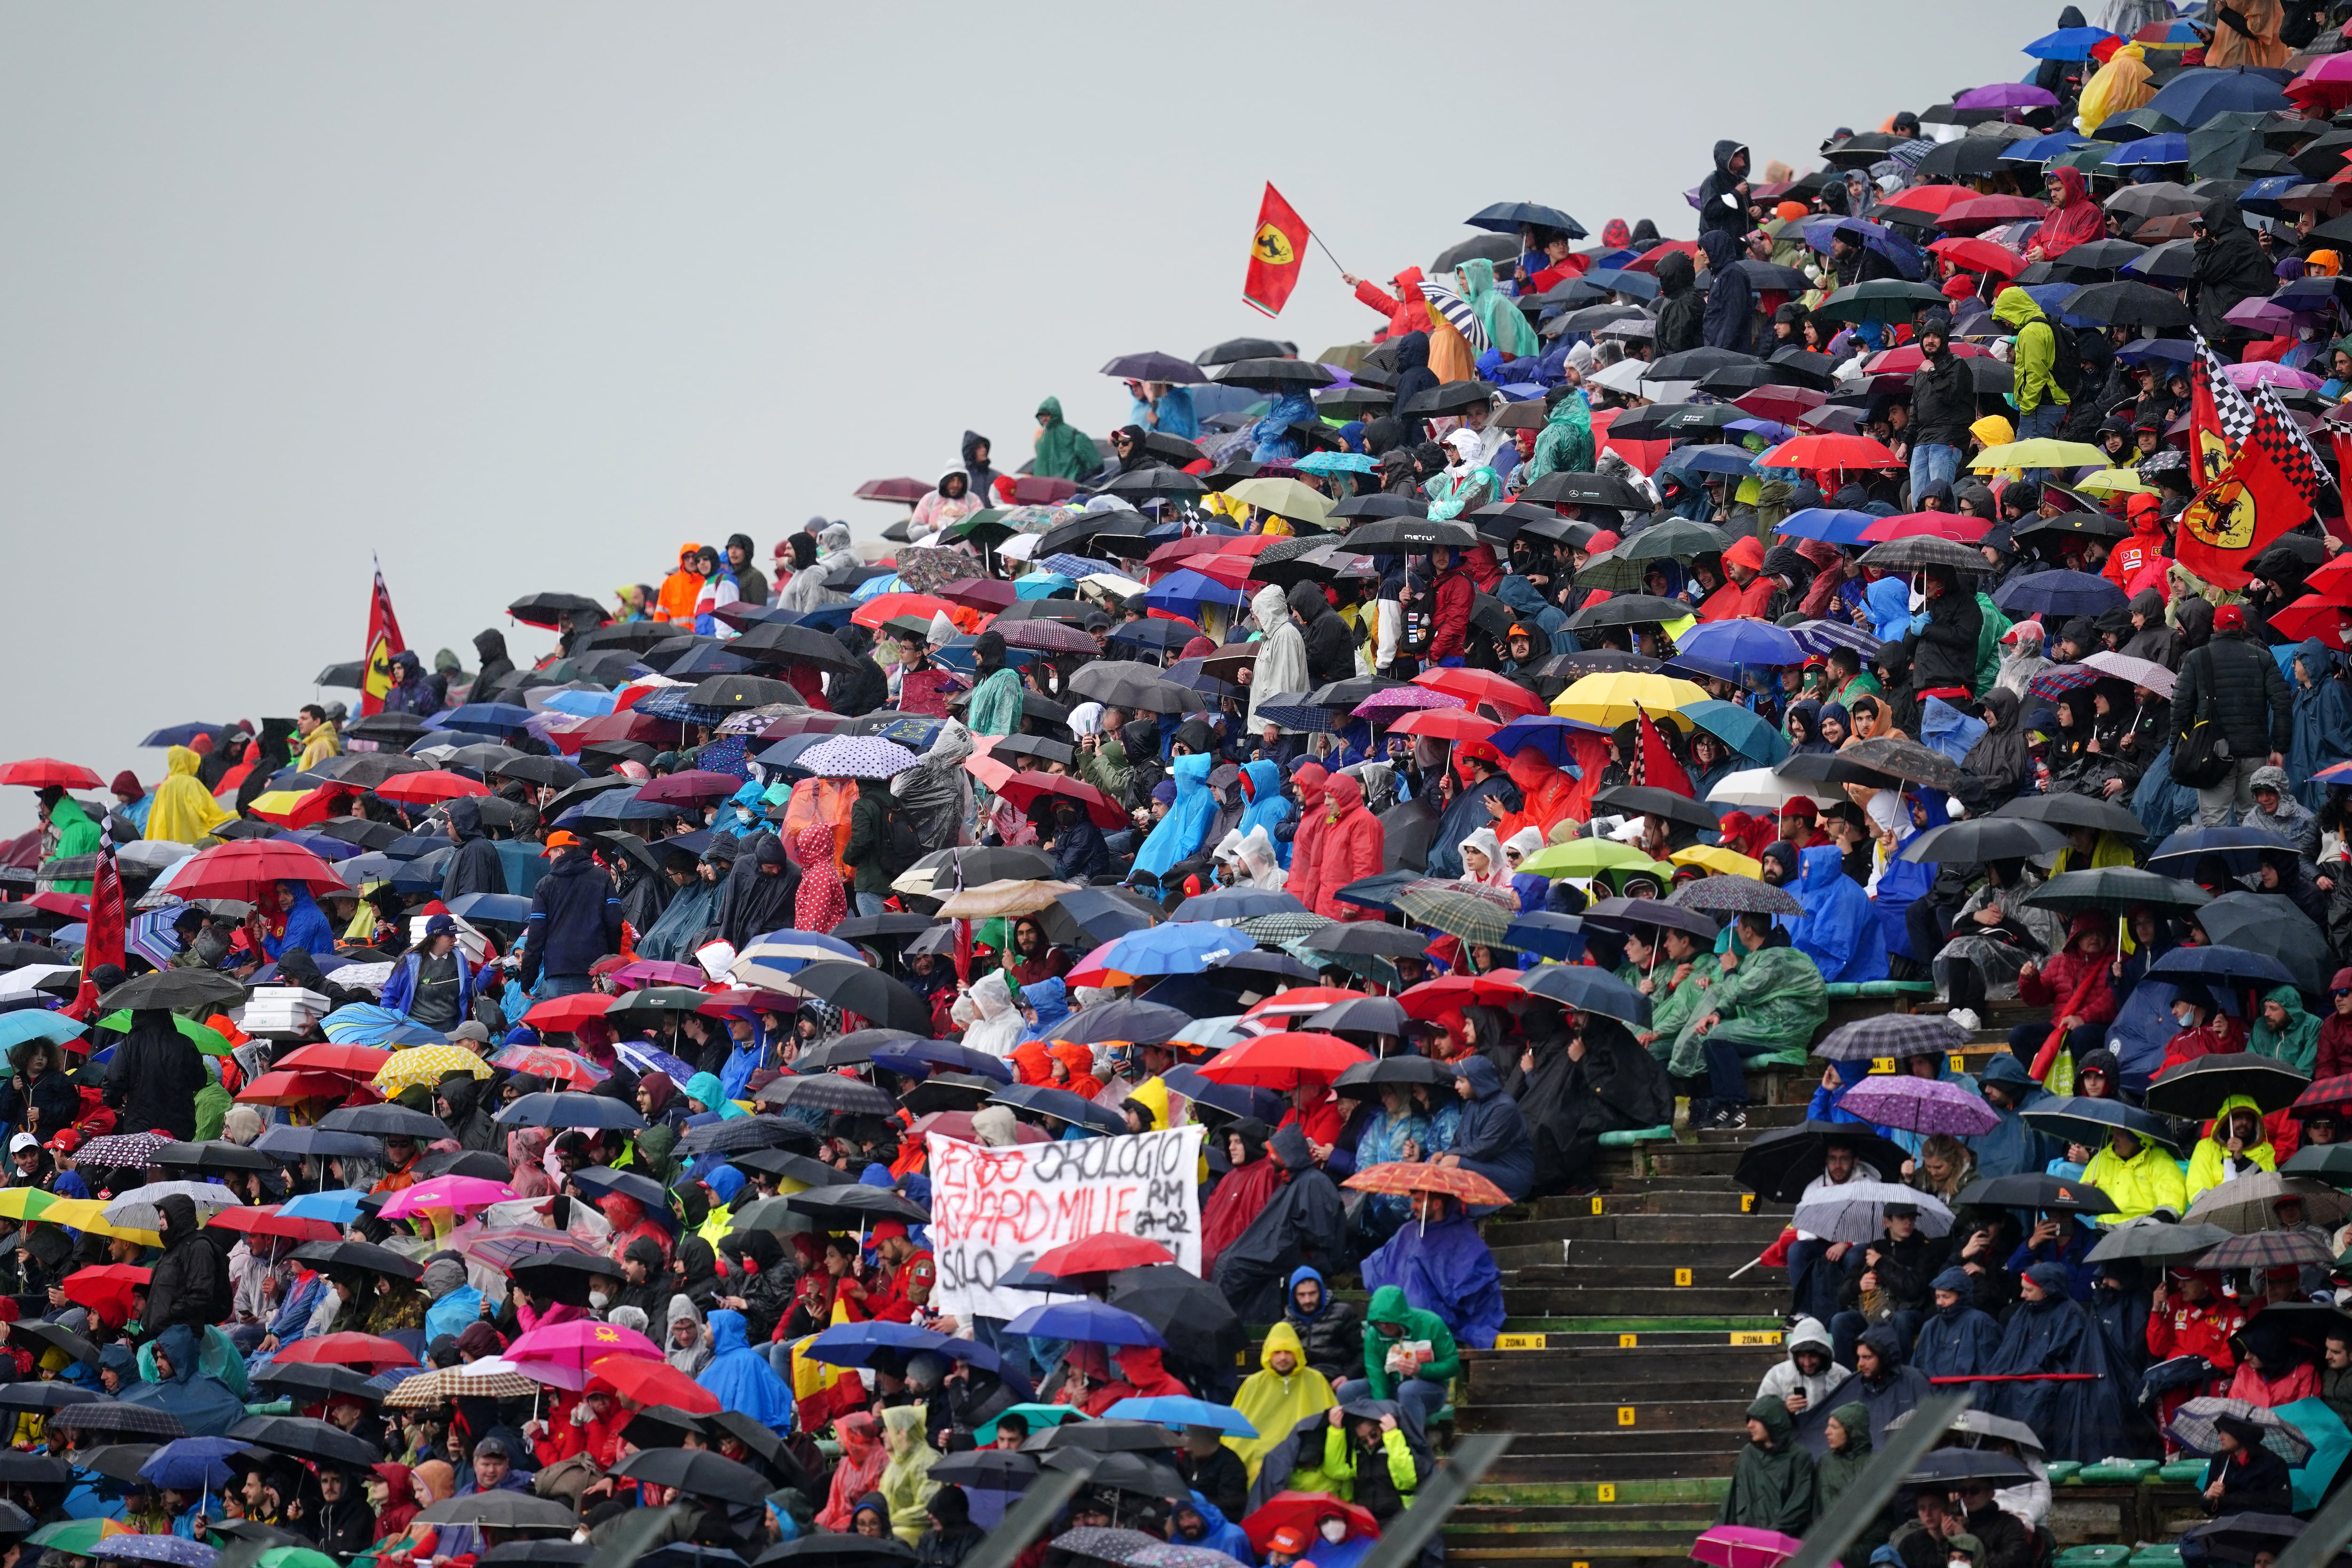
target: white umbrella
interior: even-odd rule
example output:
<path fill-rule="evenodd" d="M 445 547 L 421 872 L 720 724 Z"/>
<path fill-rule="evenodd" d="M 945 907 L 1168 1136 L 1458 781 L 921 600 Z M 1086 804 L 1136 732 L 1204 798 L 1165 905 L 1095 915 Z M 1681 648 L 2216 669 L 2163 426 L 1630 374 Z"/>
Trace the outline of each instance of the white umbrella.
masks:
<path fill-rule="evenodd" d="M 1590 383 L 1609 391 L 1630 396 L 1642 396 L 1645 362 L 1629 359 L 1621 361 L 1587 378 Z"/>
<path fill-rule="evenodd" d="M 142 867 L 165 868 L 195 853 L 194 846 L 171 840 L 152 840 L 142 839 L 121 847 L 116 853 L 119 861 Z"/>
<path fill-rule="evenodd" d="M 1791 1222 L 1801 1231 L 1834 1242 L 1863 1244 L 1880 1239 L 1885 1234 L 1885 1206 L 1890 1204 L 1906 1204 L 1917 1207 L 1919 1232 L 1933 1239 L 1948 1234 L 1954 1218 L 1948 1206 L 1930 1194 L 1892 1183 L 1853 1181 L 1831 1188 L 1798 1207 Z"/>
<path fill-rule="evenodd" d="M 2177 677 L 2174 672 L 2153 661 L 2129 657 L 2115 652 L 2103 650 L 2086 656 L 2081 662 L 2087 667 L 2149 689 L 2168 700 L 2172 696 Z"/>
<path fill-rule="evenodd" d="M 244 1206 L 241 1199 L 225 1186 L 204 1182 L 171 1181 L 144 1184 L 117 1197 L 108 1204 L 102 1213 L 110 1224 L 123 1227 L 151 1231 L 160 1229 L 160 1204 L 165 1199 L 174 1195 L 187 1197 L 197 1209 L 200 1220 L 208 1220 L 211 1215 L 231 1206 Z"/>
<path fill-rule="evenodd" d="M 0 996 L 29 994 L 41 981 L 57 974 L 76 973 L 77 965 L 28 964 L 0 975 Z"/>
<path fill-rule="evenodd" d="M 1789 800 L 1806 794 L 1811 786 L 1781 779 L 1769 766 L 1738 771 L 1727 775 L 1711 789 L 1706 798 L 1710 804 L 1778 810 Z"/>

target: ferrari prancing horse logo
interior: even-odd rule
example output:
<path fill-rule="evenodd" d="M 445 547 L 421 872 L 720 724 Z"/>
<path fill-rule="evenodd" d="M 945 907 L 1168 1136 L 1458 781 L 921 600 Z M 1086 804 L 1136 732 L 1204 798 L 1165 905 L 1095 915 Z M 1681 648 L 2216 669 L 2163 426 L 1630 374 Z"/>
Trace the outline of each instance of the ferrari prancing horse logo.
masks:
<path fill-rule="evenodd" d="M 1271 266 L 1286 266 L 1295 263 L 1295 252 L 1286 235 L 1272 223 L 1261 225 L 1254 242 L 1254 251 L 1261 260 Z"/>

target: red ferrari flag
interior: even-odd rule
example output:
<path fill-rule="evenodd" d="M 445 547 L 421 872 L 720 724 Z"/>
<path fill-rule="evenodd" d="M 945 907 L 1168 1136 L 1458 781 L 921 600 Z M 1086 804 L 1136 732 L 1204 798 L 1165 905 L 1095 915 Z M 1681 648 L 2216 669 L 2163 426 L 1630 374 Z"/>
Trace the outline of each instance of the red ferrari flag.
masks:
<path fill-rule="evenodd" d="M 2273 404 L 2255 404 L 2255 416 L 2245 438 L 2223 463 L 2219 477 L 2205 485 L 2180 515 L 2176 557 L 2181 565 L 2205 581 L 2227 589 L 2241 588 L 2252 579 L 2247 563 L 2279 536 L 2311 515 L 2319 481 L 2303 444 L 2284 427 Z"/>
<path fill-rule="evenodd" d="M 1685 770 L 1682 767 L 1645 711 L 1638 716 L 1640 742 L 1632 772 L 1632 783 L 1639 786 L 1664 789 L 1686 797 L 1695 797 L 1695 787 Z"/>
<path fill-rule="evenodd" d="M 1270 316 L 1278 315 L 1297 283 L 1301 258 L 1311 237 L 1308 226 L 1269 182 L 1265 187 L 1258 222 L 1252 240 L 1250 261 L 1243 294 L 1246 303 Z"/>
<path fill-rule="evenodd" d="M 111 965 L 120 970 L 125 963 L 126 915 L 121 884 L 110 841 L 102 841 L 93 878 L 81 963 L 82 975 L 77 996 L 64 1011 L 76 1018 L 87 1020 L 96 1016 L 100 994 L 95 974 L 101 966 Z"/>
<path fill-rule="evenodd" d="M 374 575 L 369 616 L 368 641 L 362 690 L 361 711 L 363 716 L 382 712 L 386 695 L 398 681 L 391 666 L 394 656 L 406 649 L 379 564 Z"/>

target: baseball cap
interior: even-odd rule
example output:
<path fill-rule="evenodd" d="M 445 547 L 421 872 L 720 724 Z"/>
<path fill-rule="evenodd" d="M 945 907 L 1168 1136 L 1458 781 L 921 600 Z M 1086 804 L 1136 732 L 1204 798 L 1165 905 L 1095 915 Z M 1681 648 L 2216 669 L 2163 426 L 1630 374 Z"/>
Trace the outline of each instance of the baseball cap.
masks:
<path fill-rule="evenodd" d="M 580 846 L 583 841 L 577 836 L 568 831 L 560 830 L 548 836 L 544 843 L 543 853 L 563 848 Z"/>
<path fill-rule="evenodd" d="M 8 1152 L 11 1155 L 27 1150 L 37 1150 L 40 1146 L 39 1141 L 32 1134 L 19 1131 L 11 1138 L 8 1144 Z"/>
<path fill-rule="evenodd" d="M 495 1436 L 489 1436 L 481 1439 L 475 1448 L 476 1457 L 488 1457 L 504 1458 L 511 1458 L 504 1440 Z"/>
<path fill-rule="evenodd" d="M 459 1024 L 450 1031 L 449 1038 L 453 1042 L 462 1041 L 489 1043 L 491 1037 L 487 1026 L 477 1021 L 469 1019 Z"/>
<path fill-rule="evenodd" d="M 427 918 L 425 928 L 425 934 L 429 937 L 456 933 L 457 929 L 455 919 L 447 914 L 435 914 Z"/>
<path fill-rule="evenodd" d="M 1783 803 L 1780 813 L 1784 816 L 1796 815 L 1816 817 L 1819 814 L 1817 804 L 1809 797 L 1795 795 Z"/>
<path fill-rule="evenodd" d="M 908 1228 L 903 1222 L 893 1219 L 884 1219 L 874 1226 L 869 1234 L 875 1241 L 897 1238 L 905 1238 L 908 1235 Z"/>
<path fill-rule="evenodd" d="M 2238 605 L 2223 605 L 2214 611 L 2213 625 L 2215 631 L 2235 631 L 2243 629 L 2244 622 L 2242 610 Z"/>
<path fill-rule="evenodd" d="M 1275 1531 L 1269 1539 L 1269 1550 L 1294 1556 L 1304 1553 L 1307 1549 L 1309 1542 L 1306 1533 L 1294 1526 L 1285 1525 Z"/>

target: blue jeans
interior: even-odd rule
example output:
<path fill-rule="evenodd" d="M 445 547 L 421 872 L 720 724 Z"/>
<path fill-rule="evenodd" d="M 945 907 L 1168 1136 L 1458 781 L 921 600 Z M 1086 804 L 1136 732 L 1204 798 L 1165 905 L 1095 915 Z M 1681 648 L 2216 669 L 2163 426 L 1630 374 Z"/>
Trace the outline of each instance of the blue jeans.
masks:
<path fill-rule="evenodd" d="M 1918 508 L 1921 495 L 1928 485 L 1940 481 L 1949 486 L 1958 475 L 1961 454 L 1958 447 L 1937 444 L 1919 444 L 1913 447 L 1909 458 L 1910 503 L 1915 510 Z"/>
<path fill-rule="evenodd" d="M 588 992 L 593 984 L 593 978 L 586 974 L 570 975 L 556 975 L 543 973 L 540 981 L 532 994 L 538 1001 Z"/>
<path fill-rule="evenodd" d="M 1443 1408 L 1447 1402 L 1447 1385 L 1417 1376 L 1393 1380 L 1401 1423 L 1414 1441 L 1425 1444 L 1426 1417 Z M 1334 1392 L 1341 1405 L 1373 1396 L 1371 1384 L 1363 1378 L 1342 1382 Z"/>
<path fill-rule="evenodd" d="M 2017 432 L 2019 441 L 2054 437 L 2066 413 L 2065 405 L 2046 400 L 2020 420 Z M 2047 482 L 2052 471 L 2043 468 L 2026 470 L 2026 478 L 2038 485 Z"/>
<path fill-rule="evenodd" d="M 855 894 L 856 914 L 862 917 L 880 916 L 886 912 L 886 895 L 856 890 Z"/>

